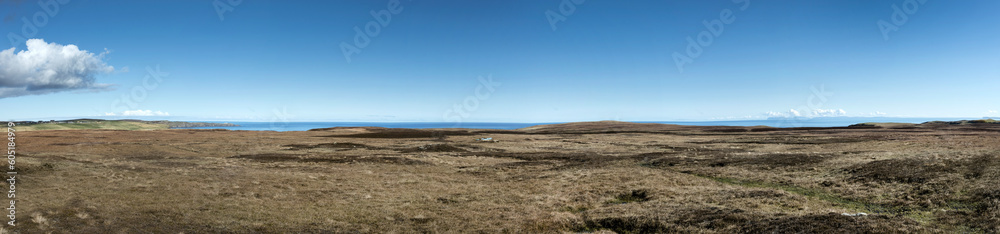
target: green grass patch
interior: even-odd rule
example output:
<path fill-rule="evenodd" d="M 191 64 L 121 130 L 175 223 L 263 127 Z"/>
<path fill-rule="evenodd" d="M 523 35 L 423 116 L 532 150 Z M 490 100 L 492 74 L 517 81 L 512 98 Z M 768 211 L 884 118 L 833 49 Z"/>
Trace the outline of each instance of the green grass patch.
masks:
<path fill-rule="evenodd" d="M 975 120 L 969 121 L 972 123 L 996 123 L 999 121 L 992 119 L 983 119 L 981 120 Z"/>
<path fill-rule="evenodd" d="M 732 178 L 708 176 L 706 175 L 692 174 L 699 177 L 707 178 L 718 182 L 745 187 L 758 188 L 765 188 L 782 190 L 797 194 L 830 202 L 838 206 L 844 207 L 853 210 L 863 211 L 867 213 L 890 213 L 894 214 L 899 213 L 901 209 L 882 206 L 877 204 L 873 204 L 854 200 L 841 197 L 833 193 L 822 190 L 800 187 L 791 185 L 757 181 L 741 180 Z"/>
<path fill-rule="evenodd" d="M 638 190 L 633 190 L 629 192 L 623 193 L 616 195 L 615 199 L 607 202 L 610 204 L 621 204 L 633 202 L 642 202 L 650 200 L 650 197 L 647 190 L 643 189 Z"/>
<path fill-rule="evenodd" d="M 576 213 L 581 213 L 586 211 L 590 209 L 589 207 L 583 206 L 575 206 L 577 207 L 571 206 L 567 206 L 562 209 L 562 210 L 567 212 Z"/>
<path fill-rule="evenodd" d="M 925 224 L 933 221 L 933 213 L 931 209 L 919 207 L 889 206 L 860 201 L 842 197 L 834 193 L 818 189 L 814 189 L 784 184 L 772 183 L 768 182 L 743 180 L 731 178 L 692 174 L 696 176 L 713 180 L 722 183 L 754 188 L 763 188 L 783 190 L 792 193 L 829 202 L 837 206 L 846 208 L 851 210 L 863 212 L 870 214 L 895 215 L 902 215 Z"/>
<path fill-rule="evenodd" d="M 99 121 L 101 122 L 81 123 L 47 123 L 27 125 L 15 126 L 15 130 L 20 131 L 56 130 L 73 130 L 96 129 L 119 130 L 144 130 L 167 129 L 169 128 L 167 124 L 154 124 L 137 122 L 123 121 Z"/>

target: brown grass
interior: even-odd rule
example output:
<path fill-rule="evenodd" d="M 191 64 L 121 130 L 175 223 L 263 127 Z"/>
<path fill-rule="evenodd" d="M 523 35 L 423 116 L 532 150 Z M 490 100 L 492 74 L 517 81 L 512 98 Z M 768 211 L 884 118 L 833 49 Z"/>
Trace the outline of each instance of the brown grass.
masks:
<path fill-rule="evenodd" d="M 266 132 L 183 130 L 131 131 L 73 130 L 24 132 L 18 139 L 18 226 L 5 229 L 25 233 L 135 233 L 349 233 L 500 232 L 525 233 L 599 232 L 636 233 L 679 232 L 710 233 L 817 233 L 840 232 L 888 233 L 935 232 L 989 232 L 1000 227 L 1000 150 L 998 129 L 965 125 L 903 128 L 854 128 L 773 130 L 765 128 L 699 127 L 604 122 L 571 124 L 508 131 L 448 130 L 407 130 L 376 128 L 334 128 L 303 132 Z M 480 137 L 492 137 L 500 142 L 477 142 Z M 843 213 L 866 212 L 869 216 L 847 216 Z"/>

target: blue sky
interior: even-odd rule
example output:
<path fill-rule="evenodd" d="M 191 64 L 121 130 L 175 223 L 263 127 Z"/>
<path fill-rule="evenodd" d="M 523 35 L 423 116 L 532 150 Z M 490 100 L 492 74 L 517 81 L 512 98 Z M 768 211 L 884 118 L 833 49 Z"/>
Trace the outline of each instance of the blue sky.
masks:
<path fill-rule="evenodd" d="M 644 121 L 758 119 L 773 116 L 854 116 L 967 117 L 1000 116 L 1000 45 L 999 1 L 852 1 L 634 1 L 568 0 L 398 1 L 398 13 L 389 12 L 388 1 L 237 1 L 107 1 L 72 0 L 68 1 L 1 1 L 0 48 L 15 50 L 6 58 L 0 55 L 0 72 L 23 66 L 19 72 L 0 73 L 0 88 L 30 90 L 0 98 L 4 119 L 43 119 L 93 116 L 193 120 L 385 121 L 546 122 L 608 120 Z M 78 47 L 77 57 L 103 62 L 86 71 L 52 68 L 61 79 L 38 81 L 36 73 L 59 64 L 80 64 L 52 58 L 46 60 L 17 53 L 28 49 L 25 42 L 9 43 L 10 34 L 43 40 L 50 48 Z M 370 22 L 379 25 L 378 34 L 346 60 L 341 43 L 354 44 L 356 26 L 362 30 Z M 712 37 L 695 57 L 687 53 L 690 37 L 696 41 L 701 33 Z M 720 30 L 705 28 L 727 11 L 731 14 Z M 392 16 L 383 27 L 369 12 L 387 12 Z M 881 19 L 897 29 L 884 35 L 878 24 Z M 675 53 L 692 59 L 679 69 Z M 150 79 L 147 68 L 160 71 L 159 79 Z M 893 15 L 906 15 L 905 23 L 894 24 Z M 32 36 L 24 30 L 26 24 L 39 26 Z M 41 7 L 39 2 L 59 5 L 58 11 Z M 40 25 L 31 20 L 41 13 L 47 21 Z M 33 92 L 28 84 L 54 88 Z M 550 23 L 553 13 L 565 19 Z M 497 84 L 483 87 L 489 77 Z"/>

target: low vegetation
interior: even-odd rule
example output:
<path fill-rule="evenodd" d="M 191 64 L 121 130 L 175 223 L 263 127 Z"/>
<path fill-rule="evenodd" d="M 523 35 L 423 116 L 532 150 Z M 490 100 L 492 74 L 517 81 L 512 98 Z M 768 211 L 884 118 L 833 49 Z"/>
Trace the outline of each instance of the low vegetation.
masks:
<path fill-rule="evenodd" d="M 226 123 L 212 123 L 190 122 L 168 121 L 119 120 L 82 119 L 77 120 L 48 121 L 34 122 L 18 122 L 15 127 L 16 131 L 62 130 L 155 130 L 175 128 L 194 127 L 233 126 L 237 125 Z M 2 131 L 5 132 L 9 130 L 5 126 Z"/>
<path fill-rule="evenodd" d="M 1000 126 L 993 124 L 954 124 L 940 123 L 842 128 L 803 128 L 776 130 L 771 128 L 701 127 L 600 122 L 542 126 L 510 131 L 457 130 L 406 130 L 375 128 L 336 128 L 297 132 L 214 131 L 206 130 L 104 131 L 99 130 L 31 131 L 19 136 L 18 172 L 27 179 L 18 182 L 18 226 L 6 230 L 32 234 L 65 231 L 97 233 L 140 232 L 183 233 L 377 233 L 468 232 L 556 233 L 573 232 L 616 233 L 786 233 L 988 233 L 1000 228 L 1000 141 Z M 483 142 L 476 139 L 493 137 L 498 142 Z"/>
<path fill-rule="evenodd" d="M 56 130 L 78 130 L 93 129 L 116 130 L 146 130 L 167 129 L 169 125 L 163 124 L 151 124 L 138 122 L 116 121 L 100 121 L 102 122 L 84 123 L 44 123 L 28 125 L 15 126 L 15 130 L 20 131 Z"/>

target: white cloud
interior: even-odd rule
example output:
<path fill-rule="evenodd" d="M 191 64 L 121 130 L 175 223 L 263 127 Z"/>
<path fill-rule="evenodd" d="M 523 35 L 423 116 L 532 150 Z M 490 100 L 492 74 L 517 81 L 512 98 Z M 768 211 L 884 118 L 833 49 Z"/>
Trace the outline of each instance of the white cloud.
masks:
<path fill-rule="evenodd" d="M 778 112 L 769 111 L 764 114 L 768 117 L 785 117 L 789 116 L 786 114 L 788 113 Z"/>
<path fill-rule="evenodd" d="M 786 112 L 776 112 L 770 111 L 764 113 L 768 117 L 778 117 L 782 118 L 799 117 L 809 118 L 820 117 L 833 117 L 846 116 L 847 112 L 842 109 L 814 109 L 810 112 L 803 113 L 795 109 L 791 109 Z"/>
<path fill-rule="evenodd" d="M 987 113 L 992 114 L 996 114 L 999 112 L 995 110 L 990 110 L 988 111 L 987 112 Z"/>
<path fill-rule="evenodd" d="M 814 111 L 813 109 L 812 117 L 831 117 L 842 116 L 846 115 L 846 111 L 842 109 L 836 109 L 838 110 L 830 109 L 815 109 Z"/>
<path fill-rule="evenodd" d="M 107 116 L 169 116 L 168 112 L 157 111 L 147 110 L 130 110 L 128 111 L 124 111 L 120 113 L 114 113 L 110 112 L 104 114 Z"/>
<path fill-rule="evenodd" d="M 107 65 L 103 60 L 103 54 L 96 55 L 85 50 L 80 50 L 76 45 L 62 45 L 54 43 L 47 43 L 41 39 L 30 39 L 26 43 L 28 49 L 15 53 L 15 48 L 0 51 L 0 98 L 45 94 L 73 90 L 96 91 L 110 90 L 113 85 L 96 83 L 95 75 L 109 73 L 114 71 L 114 67 Z"/>
<path fill-rule="evenodd" d="M 801 113 L 798 111 L 794 109 L 790 109 L 789 112 L 792 115 L 790 116 L 794 116 L 798 117 L 801 116 Z"/>

